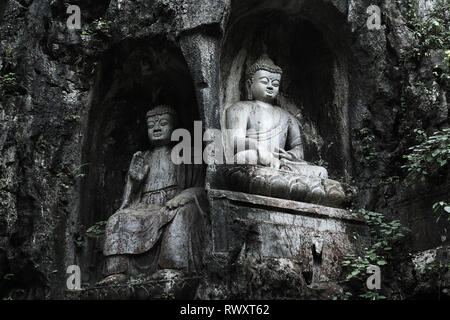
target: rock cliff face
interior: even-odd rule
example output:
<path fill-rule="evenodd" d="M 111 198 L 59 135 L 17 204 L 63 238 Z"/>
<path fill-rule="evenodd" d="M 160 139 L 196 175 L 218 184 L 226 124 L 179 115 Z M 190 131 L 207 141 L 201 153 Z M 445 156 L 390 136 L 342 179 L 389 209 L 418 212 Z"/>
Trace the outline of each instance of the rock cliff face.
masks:
<path fill-rule="evenodd" d="M 159 103 L 178 105 L 184 127 L 192 130 L 193 120 L 203 120 L 203 128 L 219 128 L 221 112 L 226 105 L 243 98 L 243 70 L 265 49 L 285 71 L 279 102 L 299 119 L 303 132 L 306 160 L 326 166 L 332 178 L 357 185 L 360 193 L 354 207 L 381 212 L 391 219 L 399 219 L 412 230 L 404 246 L 413 254 L 449 244 L 449 222 L 442 218 L 438 223 L 431 207 L 435 202 L 448 199 L 450 185 L 446 167 L 434 178 L 413 189 L 406 183 L 403 156 L 415 142 L 413 131 L 417 127 L 429 134 L 449 126 L 448 103 L 448 82 L 436 80 L 434 73 L 444 70 L 442 50 L 433 50 L 419 59 L 404 59 L 419 43 L 407 23 L 407 1 L 326 0 L 151 0 L 72 0 L 81 10 L 81 30 L 68 30 L 65 2 L 50 0 L 0 0 L 0 297 L 25 298 L 65 298 L 66 267 L 75 263 L 82 266 L 82 283 L 93 284 L 101 278 L 101 241 L 92 226 L 107 219 L 119 207 L 125 177 L 132 154 L 146 148 L 144 116 L 149 107 Z M 394 271 L 405 274 L 404 282 L 391 281 L 386 292 L 392 298 L 434 297 L 437 289 L 415 270 L 412 263 L 402 259 Z M 381 8 L 381 29 L 367 29 L 367 8 L 374 3 Z M 286 276 L 273 282 L 282 287 L 284 282 L 304 286 L 305 279 L 295 276 L 294 268 L 287 268 Z M 255 294 L 256 298 L 277 297 L 261 271 L 258 280 L 264 288 Z M 214 297 L 214 283 L 201 283 L 200 298 Z M 278 277 L 285 266 L 281 260 L 258 270 L 268 270 Z M 244 276 L 235 280 L 235 298 L 239 298 L 240 288 L 248 285 Z M 423 16 L 431 1 L 420 1 L 414 10 Z M 325 294 L 303 292 L 302 297 L 333 298 Z M 413 291 L 419 282 L 423 291 Z"/>

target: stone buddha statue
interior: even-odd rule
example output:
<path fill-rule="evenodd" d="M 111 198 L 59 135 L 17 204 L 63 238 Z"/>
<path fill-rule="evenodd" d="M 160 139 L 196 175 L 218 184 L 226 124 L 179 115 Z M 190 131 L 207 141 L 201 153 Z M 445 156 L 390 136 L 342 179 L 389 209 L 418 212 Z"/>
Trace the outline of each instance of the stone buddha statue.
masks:
<path fill-rule="evenodd" d="M 233 165 L 221 166 L 217 184 L 222 188 L 228 188 L 234 191 L 312 203 L 336 206 L 342 206 L 351 201 L 354 192 L 350 187 L 328 178 L 327 168 L 310 164 L 304 160 L 304 156 L 300 126 L 296 118 L 285 110 L 275 105 L 280 86 L 282 71 L 267 55 L 263 55 L 246 71 L 246 86 L 249 100 L 245 101 L 240 101 L 225 109 L 222 121 L 225 139 L 225 151 L 227 163 L 233 162 Z M 232 156 L 231 162 L 228 155 Z"/>
<path fill-rule="evenodd" d="M 246 84 L 250 99 L 246 101 L 240 101 L 229 107 L 225 112 L 225 126 L 227 130 L 226 146 L 233 149 L 234 161 L 238 164 L 256 164 L 282 170 L 295 172 L 301 174 L 327 178 L 328 174 L 326 169 L 322 167 L 309 165 L 304 159 L 302 140 L 299 123 L 294 116 L 274 104 L 278 95 L 282 73 L 282 69 L 274 64 L 267 55 L 262 55 L 246 72 Z M 238 146 L 245 146 L 244 150 L 239 150 Z"/>
<path fill-rule="evenodd" d="M 104 254 L 106 258 L 105 278 L 100 284 L 125 280 L 130 276 L 141 274 L 151 274 L 161 269 L 170 269 L 186 273 L 196 272 L 200 269 L 204 230 L 204 212 L 200 206 L 205 203 L 204 178 L 202 167 L 193 165 L 175 165 L 171 160 L 171 135 L 176 125 L 176 113 L 172 107 L 161 105 L 147 112 L 148 137 L 151 145 L 150 150 L 143 152 L 139 151 L 133 155 L 127 177 L 122 203 L 118 211 L 108 219 L 105 233 Z"/>

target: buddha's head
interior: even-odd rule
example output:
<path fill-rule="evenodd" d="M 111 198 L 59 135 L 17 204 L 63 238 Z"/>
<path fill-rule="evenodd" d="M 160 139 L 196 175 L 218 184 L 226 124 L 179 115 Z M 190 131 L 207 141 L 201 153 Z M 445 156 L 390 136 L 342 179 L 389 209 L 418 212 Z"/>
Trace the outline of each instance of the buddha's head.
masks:
<path fill-rule="evenodd" d="M 171 140 L 171 135 L 175 128 L 177 120 L 177 116 L 175 110 L 170 106 L 164 105 L 160 105 L 147 112 L 147 127 L 148 137 L 151 145 L 156 146 L 161 146 L 169 144 Z"/>
<path fill-rule="evenodd" d="M 275 65 L 273 61 L 265 54 L 264 54 L 252 65 L 247 69 L 246 80 L 247 91 L 249 94 L 249 99 L 270 103 L 274 102 L 279 92 L 279 89 L 282 72 L 281 68 Z"/>

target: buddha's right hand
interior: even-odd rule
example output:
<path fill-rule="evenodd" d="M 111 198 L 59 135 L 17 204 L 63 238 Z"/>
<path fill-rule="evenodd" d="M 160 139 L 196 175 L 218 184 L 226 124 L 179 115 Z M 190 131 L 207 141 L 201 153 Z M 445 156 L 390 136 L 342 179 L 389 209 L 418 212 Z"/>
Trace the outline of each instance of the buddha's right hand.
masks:
<path fill-rule="evenodd" d="M 262 148 L 258 148 L 258 151 L 259 161 L 262 165 L 270 167 L 276 169 L 280 169 L 280 167 L 281 163 L 279 159 L 275 157 L 272 153 L 267 150 Z"/>
<path fill-rule="evenodd" d="M 130 176 L 133 180 L 138 181 L 143 181 L 147 174 L 149 170 L 149 166 L 148 165 L 144 165 L 145 160 L 142 152 L 138 150 L 133 156 L 130 166 Z"/>

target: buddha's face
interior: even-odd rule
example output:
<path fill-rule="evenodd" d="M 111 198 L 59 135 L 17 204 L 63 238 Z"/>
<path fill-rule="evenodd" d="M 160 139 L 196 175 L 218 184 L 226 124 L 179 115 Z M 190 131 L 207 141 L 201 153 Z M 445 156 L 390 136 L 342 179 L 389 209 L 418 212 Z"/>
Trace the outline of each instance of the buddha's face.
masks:
<path fill-rule="evenodd" d="M 276 73 L 272 73 L 265 70 L 258 70 L 250 81 L 250 88 L 254 100 L 270 103 L 274 102 L 279 92 L 279 90 L 281 75 Z"/>
<path fill-rule="evenodd" d="M 174 129 L 174 120 L 171 114 L 163 114 L 161 115 L 157 115 L 151 116 L 147 118 L 148 133 L 148 137 L 150 142 L 153 146 L 160 146 L 169 144 L 171 140 L 171 135 Z"/>

